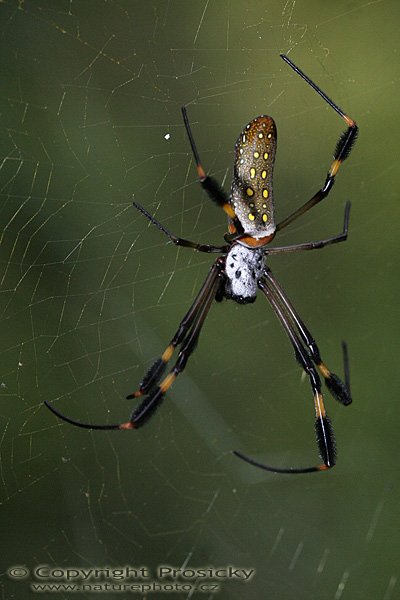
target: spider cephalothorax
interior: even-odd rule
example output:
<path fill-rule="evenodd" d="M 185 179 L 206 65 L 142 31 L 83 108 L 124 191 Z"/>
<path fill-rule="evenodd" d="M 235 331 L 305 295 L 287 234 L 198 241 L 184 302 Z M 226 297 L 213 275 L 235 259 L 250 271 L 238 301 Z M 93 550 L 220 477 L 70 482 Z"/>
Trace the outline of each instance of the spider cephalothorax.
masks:
<path fill-rule="evenodd" d="M 345 121 L 347 128 L 338 140 L 333 160 L 323 185 L 312 197 L 284 220 L 275 224 L 272 180 L 277 138 L 275 123 L 271 117 L 264 115 L 259 116 L 246 125 L 236 142 L 233 178 L 230 197 L 217 182 L 206 174 L 199 157 L 185 108 L 182 109 L 185 127 L 188 135 L 201 184 L 213 202 L 227 213 L 229 233 L 225 235 L 225 245 L 219 246 L 196 243 L 174 235 L 137 202 L 132 203 L 147 219 L 161 230 L 173 243 L 200 251 L 221 254 L 213 263 L 206 279 L 195 299 L 163 353 L 148 370 L 137 390 L 126 398 L 141 398 L 141 402 L 134 410 L 128 422 L 102 425 L 83 423 L 65 416 L 46 401 L 47 407 L 62 419 L 76 426 L 88 429 L 136 429 L 144 425 L 155 412 L 178 375 L 183 371 L 190 356 L 196 347 L 204 321 L 214 300 L 231 299 L 241 304 L 253 303 L 259 290 L 266 297 L 288 336 L 298 362 L 308 377 L 312 391 L 316 418 L 315 423 L 317 442 L 322 463 L 313 467 L 289 468 L 272 467 L 254 460 L 239 452 L 234 453 L 251 464 L 269 471 L 287 473 L 303 473 L 328 469 L 335 464 L 336 454 L 333 430 L 325 409 L 321 388 L 321 377 L 336 400 L 347 406 L 351 401 L 349 384 L 347 352 L 344 344 L 345 384 L 325 365 L 315 341 L 266 263 L 265 258 L 271 254 L 318 249 L 347 239 L 350 203 L 346 203 L 343 232 L 325 240 L 278 247 L 268 247 L 277 233 L 326 197 L 332 188 L 341 164 L 348 156 L 356 138 L 358 129 L 356 123 L 348 116 L 286 56 L 282 55 L 283 60 L 327 102 Z M 179 354 L 169 373 L 162 377 L 178 346 Z"/>
<path fill-rule="evenodd" d="M 242 304 L 250 303 L 255 301 L 258 289 L 258 283 L 263 273 L 264 268 L 263 253 L 262 249 L 253 249 L 249 248 L 239 243 L 235 243 L 230 249 L 226 257 L 224 270 L 226 278 L 225 287 L 225 297 Z"/>

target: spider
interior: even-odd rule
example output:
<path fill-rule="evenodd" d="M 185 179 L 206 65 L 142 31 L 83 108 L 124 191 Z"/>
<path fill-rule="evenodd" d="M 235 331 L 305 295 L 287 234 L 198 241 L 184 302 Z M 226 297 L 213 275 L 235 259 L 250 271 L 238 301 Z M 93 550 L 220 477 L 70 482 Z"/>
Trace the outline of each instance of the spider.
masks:
<path fill-rule="evenodd" d="M 285 55 L 281 55 L 282 59 L 332 107 L 346 123 L 347 127 L 338 140 L 332 162 L 323 185 L 310 199 L 282 221 L 275 224 L 272 179 L 277 141 L 276 127 L 273 119 L 266 115 L 257 116 L 245 126 L 236 143 L 231 193 L 229 197 L 216 180 L 206 174 L 200 159 L 189 122 L 186 109 L 182 106 L 182 114 L 201 185 L 212 201 L 228 215 L 228 233 L 224 235 L 225 244 L 221 246 L 199 244 L 174 235 L 137 202 L 133 202 L 134 207 L 175 244 L 203 252 L 221 254 L 213 263 L 202 287 L 163 353 L 148 370 L 136 391 L 129 395 L 126 399 L 143 398 L 127 422 L 118 424 L 93 424 L 80 422 L 64 415 L 46 400 L 45 405 L 61 419 L 78 427 L 100 430 L 132 430 L 143 426 L 157 410 L 172 384 L 185 367 L 198 342 L 203 325 L 214 300 L 230 299 L 241 304 L 255 302 L 258 289 L 264 294 L 287 334 L 294 350 L 295 357 L 309 379 L 316 413 L 315 428 L 321 463 L 311 467 L 281 468 L 263 464 L 237 451 L 235 455 L 254 466 L 277 473 L 304 473 L 326 470 L 334 466 L 336 459 L 336 445 L 331 421 L 327 415 L 321 390 L 321 375 L 333 397 L 345 406 L 351 403 L 348 372 L 347 350 L 344 344 L 345 383 L 323 363 L 317 344 L 280 285 L 265 262 L 265 258 L 274 254 L 318 249 L 347 240 L 350 209 L 350 201 L 345 204 L 343 231 L 337 235 L 322 240 L 271 248 L 267 245 L 274 239 L 275 235 L 329 195 L 342 162 L 349 156 L 357 136 L 358 128 L 355 121 L 348 116 L 308 77 Z M 164 378 L 164 373 L 168 363 L 179 346 L 179 351 L 176 362 Z"/>

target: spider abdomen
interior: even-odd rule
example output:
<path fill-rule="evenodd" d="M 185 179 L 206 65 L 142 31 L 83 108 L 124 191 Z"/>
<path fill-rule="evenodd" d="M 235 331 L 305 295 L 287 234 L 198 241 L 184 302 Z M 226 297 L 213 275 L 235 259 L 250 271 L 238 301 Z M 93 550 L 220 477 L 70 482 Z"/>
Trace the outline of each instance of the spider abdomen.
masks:
<path fill-rule="evenodd" d="M 266 115 L 262 115 L 249 122 L 242 131 L 235 145 L 235 157 L 233 178 L 231 192 L 231 202 L 234 210 L 246 233 L 257 239 L 265 237 L 275 232 L 272 180 L 277 140 L 277 136 L 275 124 L 272 118 Z"/>
<path fill-rule="evenodd" d="M 234 244 L 226 257 L 225 272 L 226 277 L 225 294 L 226 297 L 242 304 L 253 302 L 255 301 L 258 288 L 258 281 L 262 275 L 264 266 L 263 261 L 263 254 L 262 250 L 258 249 L 249 248 L 240 244 Z"/>

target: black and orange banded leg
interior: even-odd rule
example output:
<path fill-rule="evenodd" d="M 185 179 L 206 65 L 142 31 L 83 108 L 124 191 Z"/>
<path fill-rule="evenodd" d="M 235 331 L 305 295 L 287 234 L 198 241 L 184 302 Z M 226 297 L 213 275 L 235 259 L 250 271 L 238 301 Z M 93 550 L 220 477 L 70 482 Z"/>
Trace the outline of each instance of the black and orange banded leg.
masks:
<path fill-rule="evenodd" d="M 60 412 L 49 402 L 45 401 L 46 406 L 59 418 L 71 424 L 81 428 L 99 430 L 135 429 L 145 424 L 154 413 L 163 399 L 165 394 L 179 374 L 184 368 L 188 359 L 195 348 L 204 322 L 221 284 L 220 278 L 225 263 L 223 258 L 218 258 L 211 268 L 205 282 L 191 307 L 181 322 L 175 335 L 160 358 L 154 363 L 145 376 L 138 391 L 128 396 L 128 398 L 135 398 L 145 395 L 144 399 L 133 412 L 129 421 L 117 424 L 99 424 L 85 423 L 68 417 Z M 158 384 L 175 349 L 181 343 L 181 349 L 174 367 L 166 377 Z"/>
<path fill-rule="evenodd" d="M 316 438 L 320 454 L 323 464 L 310 467 L 292 468 L 283 468 L 275 467 L 261 463 L 237 451 L 234 453 L 240 458 L 253 465 L 268 471 L 280 473 L 287 473 L 291 474 L 315 472 L 331 468 L 335 465 L 336 459 L 336 447 L 333 429 L 329 418 L 326 413 L 321 388 L 321 381 L 310 357 L 307 351 L 302 344 L 289 319 L 280 305 L 278 299 L 274 290 L 268 281 L 261 279 L 258 285 L 269 301 L 287 334 L 294 349 L 296 358 L 298 362 L 308 376 L 312 390 L 316 416 L 315 423 Z"/>
<path fill-rule="evenodd" d="M 176 348 L 183 342 L 206 300 L 222 268 L 222 261 L 217 260 L 211 268 L 205 281 L 193 303 L 179 325 L 176 332 L 164 351 L 160 358 L 155 361 L 144 376 L 139 386 L 138 390 L 127 396 L 127 399 L 136 398 L 147 394 L 152 387 L 157 384 L 164 373 L 168 363 L 173 355 Z"/>
<path fill-rule="evenodd" d="M 181 109 L 185 127 L 191 147 L 199 180 L 203 188 L 213 202 L 223 209 L 228 216 L 231 222 L 230 233 L 243 234 L 243 228 L 232 207 L 229 201 L 229 197 L 218 182 L 213 178 L 207 175 L 201 162 L 199 154 L 194 139 L 187 114 L 186 108 L 182 107 Z"/>
<path fill-rule="evenodd" d="M 173 367 L 163 380 L 156 386 L 153 384 L 149 392 L 142 401 L 140 405 L 134 410 L 129 421 L 120 425 L 119 429 L 136 429 L 145 424 L 154 413 L 160 405 L 164 398 L 166 393 L 177 377 L 184 369 L 190 356 L 195 349 L 205 320 L 219 288 L 220 283 L 219 276 L 222 270 L 224 263 L 218 259 L 213 267 L 212 273 L 213 277 L 210 279 L 206 294 L 195 316 L 191 327 L 181 343 L 181 348 L 179 352 L 177 360 Z M 171 357 L 174 349 L 171 343 L 164 353 L 167 359 Z"/>
<path fill-rule="evenodd" d="M 311 357 L 323 377 L 328 388 L 332 396 L 343 405 L 349 405 L 352 401 L 350 391 L 345 383 L 334 373 L 326 366 L 321 357 L 320 351 L 313 337 L 290 301 L 279 283 L 275 278 L 270 269 L 266 267 L 264 275 L 273 290 L 275 295 L 283 306 L 284 310 L 295 325 L 301 338 L 308 348 Z M 348 372 L 348 366 L 347 351 L 344 354 L 345 373 Z"/>
<path fill-rule="evenodd" d="M 277 231 L 281 230 L 300 216 L 304 214 L 328 195 L 334 184 L 335 178 L 343 161 L 348 157 L 356 140 L 358 132 L 358 127 L 356 123 L 352 118 L 345 114 L 341 108 L 336 104 L 285 55 L 281 55 L 282 59 L 305 81 L 333 108 L 346 123 L 347 128 L 340 137 L 337 143 L 334 154 L 334 159 L 327 174 L 325 182 L 321 189 L 316 192 L 313 197 L 285 219 L 277 224 Z"/>

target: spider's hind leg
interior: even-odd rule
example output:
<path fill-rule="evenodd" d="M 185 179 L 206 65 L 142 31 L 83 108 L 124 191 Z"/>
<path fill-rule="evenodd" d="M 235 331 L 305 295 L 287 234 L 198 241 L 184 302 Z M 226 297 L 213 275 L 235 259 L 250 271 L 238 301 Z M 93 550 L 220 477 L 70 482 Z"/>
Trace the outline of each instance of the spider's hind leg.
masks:
<path fill-rule="evenodd" d="M 277 231 L 282 229 L 309 210 L 318 203 L 327 197 L 333 186 L 338 172 L 341 165 L 350 154 L 358 135 L 358 127 L 355 121 L 350 117 L 334 102 L 300 69 L 286 56 L 281 53 L 281 58 L 309 85 L 313 88 L 336 113 L 345 121 L 347 128 L 340 136 L 334 152 L 334 158 L 326 177 L 324 185 L 310 199 L 277 225 Z"/>
<path fill-rule="evenodd" d="M 243 228 L 234 210 L 229 201 L 229 197 L 220 184 L 213 178 L 207 175 L 201 161 L 187 114 L 186 107 L 183 106 L 181 110 L 187 134 L 196 166 L 197 174 L 201 185 L 211 200 L 218 206 L 223 209 L 229 218 L 236 232 L 242 235 L 243 231 Z"/>

